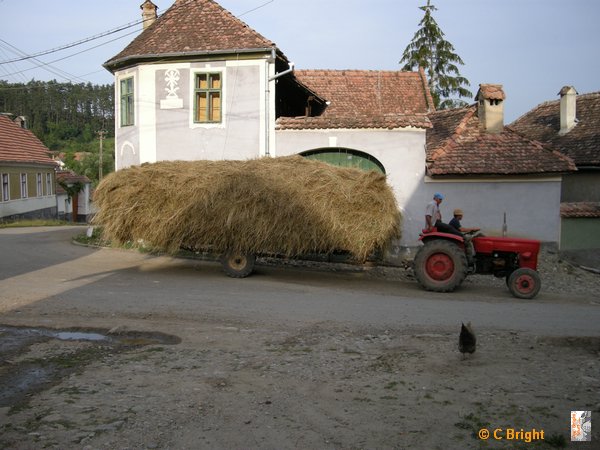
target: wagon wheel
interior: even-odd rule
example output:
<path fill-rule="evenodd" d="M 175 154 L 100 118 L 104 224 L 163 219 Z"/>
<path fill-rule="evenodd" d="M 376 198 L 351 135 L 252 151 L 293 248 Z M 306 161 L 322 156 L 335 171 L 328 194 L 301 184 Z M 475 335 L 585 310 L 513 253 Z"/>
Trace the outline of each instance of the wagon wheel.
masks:
<path fill-rule="evenodd" d="M 431 240 L 419 249 L 414 261 L 414 268 L 416 277 L 420 285 L 429 291 L 444 292 L 454 291 L 463 282 L 467 275 L 468 265 L 465 252 L 457 244 L 444 240 Z"/>
<path fill-rule="evenodd" d="M 224 270 L 227 275 L 234 278 L 244 278 L 250 275 L 253 271 L 256 258 L 255 254 L 249 253 L 244 253 L 229 251 L 220 256 L 220 260 Z"/>
<path fill-rule="evenodd" d="M 519 268 L 511 273 L 507 278 L 507 283 L 509 290 L 514 297 L 525 299 L 532 299 L 538 294 L 541 288 L 541 279 L 537 271 L 528 268 Z"/>

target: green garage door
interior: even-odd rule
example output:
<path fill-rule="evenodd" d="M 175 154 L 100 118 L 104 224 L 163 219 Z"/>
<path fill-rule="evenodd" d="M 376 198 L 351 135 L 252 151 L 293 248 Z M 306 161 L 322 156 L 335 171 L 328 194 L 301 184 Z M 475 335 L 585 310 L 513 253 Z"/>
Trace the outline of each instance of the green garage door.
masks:
<path fill-rule="evenodd" d="M 343 148 L 327 148 L 325 149 L 321 149 L 313 150 L 301 153 L 301 155 L 307 158 L 322 161 L 336 166 L 357 168 L 368 171 L 369 170 L 374 170 L 385 174 L 385 170 L 382 164 L 377 159 L 366 153 L 354 150 Z"/>

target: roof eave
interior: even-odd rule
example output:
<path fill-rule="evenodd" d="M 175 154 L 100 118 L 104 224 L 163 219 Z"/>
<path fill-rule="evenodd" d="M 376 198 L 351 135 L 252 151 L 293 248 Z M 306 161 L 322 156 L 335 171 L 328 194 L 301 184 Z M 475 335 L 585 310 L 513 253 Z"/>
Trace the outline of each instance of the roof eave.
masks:
<path fill-rule="evenodd" d="M 112 59 L 104 63 L 103 67 L 113 74 L 118 69 L 132 66 L 139 62 L 149 62 L 155 60 L 202 57 L 210 56 L 261 53 L 270 53 L 274 47 L 259 47 L 261 48 L 239 49 L 216 50 L 200 51 L 176 52 L 149 54 L 131 55 L 116 59 Z M 278 50 L 278 55 L 287 61 L 287 58 Z"/>

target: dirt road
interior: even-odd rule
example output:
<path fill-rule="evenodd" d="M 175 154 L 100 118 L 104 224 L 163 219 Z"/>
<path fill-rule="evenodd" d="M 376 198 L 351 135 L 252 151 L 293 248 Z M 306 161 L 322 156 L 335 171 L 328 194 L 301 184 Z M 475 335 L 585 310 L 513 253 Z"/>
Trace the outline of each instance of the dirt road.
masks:
<path fill-rule="evenodd" d="M 109 249 L 97 250 L 73 246 L 69 237 L 81 230 L 68 229 L 0 231 L 2 254 L 16 254 L 12 263 L 3 258 L 0 285 L 0 387 L 0 448 L 190 448 L 531 448 L 570 447 L 569 422 L 570 410 L 590 410 L 600 417 L 600 309 L 596 298 L 545 293 L 533 302 L 515 301 L 502 289 L 487 289 L 474 283 L 451 295 L 433 295 L 420 291 L 414 283 L 362 273 L 330 273 L 262 267 L 256 277 L 245 280 L 227 280 L 215 263 L 174 260 Z M 478 351 L 463 360 L 456 347 L 461 320 L 472 320 L 478 336 Z M 99 340 L 60 339 L 56 331 L 99 333 Z M 478 436 L 479 428 L 494 430 L 504 440 L 483 442 Z M 527 444 L 525 431 L 544 431 L 544 439 Z M 522 438 L 510 440 L 510 428 L 522 432 Z"/>

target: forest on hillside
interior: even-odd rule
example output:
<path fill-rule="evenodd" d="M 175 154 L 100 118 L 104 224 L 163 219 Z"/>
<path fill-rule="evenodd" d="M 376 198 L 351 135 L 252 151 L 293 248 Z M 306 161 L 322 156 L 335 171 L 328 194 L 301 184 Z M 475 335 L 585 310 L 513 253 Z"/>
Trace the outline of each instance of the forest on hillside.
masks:
<path fill-rule="evenodd" d="M 114 86 L 110 84 L 103 85 L 63 83 L 55 81 L 30 81 L 26 83 L 10 83 L 0 80 L 0 112 L 26 117 L 27 127 L 51 150 L 64 155 L 64 160 L 68 168 L 97 182 L 98 174 L 98 157 L 100 145 L 98 132 L 104 129 L 103 154 L 103 170 L 104 174 L 114 171 Z"/>

